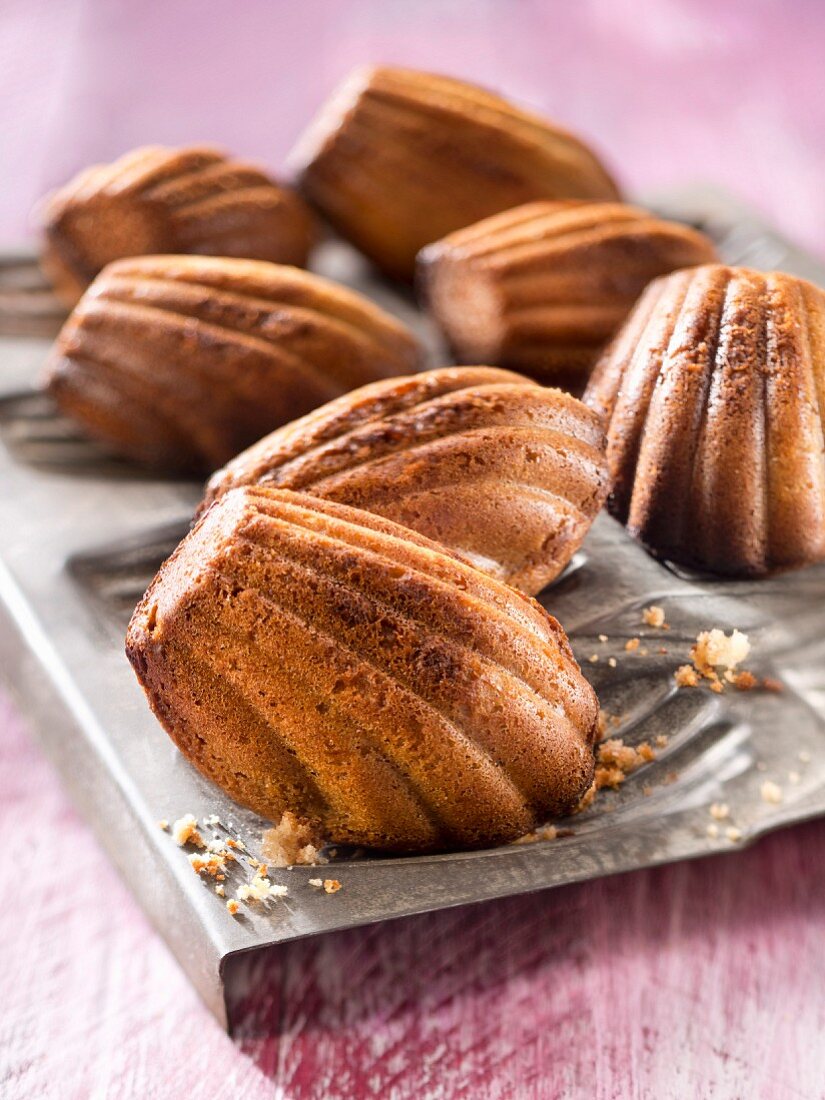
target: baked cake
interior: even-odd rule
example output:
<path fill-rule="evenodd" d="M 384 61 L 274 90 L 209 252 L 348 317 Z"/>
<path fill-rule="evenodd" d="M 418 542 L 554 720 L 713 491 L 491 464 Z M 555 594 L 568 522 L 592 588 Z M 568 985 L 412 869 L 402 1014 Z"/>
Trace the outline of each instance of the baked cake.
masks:
<path fill-rule="evenodd" d="M 292 191 L 281 186 L 259 169 L 207 146 L 177 149 L 153 146 L 135 150 L 110 164 L 89 168 L 49 198 L 40 211 L 44 237 L 42 265 L 60 297 L 71 307 L 102 268 L 116 259 L 145 254 L 178 253 L 241 257 L 304 266 L 314 237 L 312 216 L 303 201 Z"/>
<path fill-rule="evenodd" d="M 347 391 L 375 379 L 408 373 L 419 365 L 419 346 L 408 329 L 360 295 L 327 280 L 292 267 L 235 259 L 176 256 L 130 258 L 109 265 L 89 288 L 60 333 L 47 368 L 45 383 L 62 410 L 115 452 L 172 471 L 207 473 L 274 428 Z"/>
<path fill-rule="evenodd" d="M 617 186 L 592 151 L 572 134 L 492 93 L 458 80 L 399 68 L 381 67 L 355 71 L 326 105 L 291 155 L 303 192 L 338 230 L 390 276 L 406 280 L 413 277 L 416 255 L 423 246 L 481 218 L 535 199 L 576 198 L 606 200 L 618 197 Z"/>
<path fill-rule="evenodd" d="M 787 274 L 711 265 L 671 274 L 652 283 L 592 375 L 585 399 L 608 423 L 608 456 L 615 481 L 609 504 L 614 515 L 659 556 L 696 569 L 736 576 L 758 576 L 825 558 L 825 449 L 822 411 L 825 407 L 825 293 L 816 286 Z"/>
<path fill-rule="evenodd" d="M 608 492 L 608 476 L 600 418 L 569 394 L 541 387 L 514 373 L 485 367 L 453 367 L 370 384 L 263 438 L 213 476 L 207 488 L 206 504 L 235 486 L 260 484 L 303 491 L 379 513 L 453 548 L 495 576 L 534 595 L 560 572 L 581 543 Z"/>
<path fill-rule="evenodd" d="M 481 847 L 515 839 L 548 817 L 569 812 L 592 781 L 598 699 L 577 665 L 561 626 L 534 601 L 473 568 L 426 538 L 375 515 L 311 496 L 253 486 L 232 490 L 210 507 L 158 574 L 134 614 L 127 636 L 127 652 L 157 717 L 193 764 L 240 803 L 275 821 L 287 810 L 315 825 L 328 841 L 402 852 Z"/>
<path fill-rule="evenodd" d="M 545 383 L 566 385 L 579 393 L 600 352 L 621 325 L 643 289 L 655 277 L 680 268 L 711 262 L 718 259 L 712 242 L 700 232 L 629 205 L 607 202 L 541 202 L 523 205 L 462 229 L 427 247 L 419 254 L 419 282 L 429 307 L 459 361 L 492 363 L 522 371 Z"/>

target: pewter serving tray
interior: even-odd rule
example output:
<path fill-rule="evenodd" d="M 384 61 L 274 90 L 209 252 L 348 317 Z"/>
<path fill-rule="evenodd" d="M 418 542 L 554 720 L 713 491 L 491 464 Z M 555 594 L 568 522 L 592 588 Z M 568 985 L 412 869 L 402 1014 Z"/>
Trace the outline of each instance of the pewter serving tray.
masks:
<path fill-rule="evenodd" d="M 332 896 L 307 885 L 317 868 L 271 871 L 272 880 L 289 886 L 288 898 L 232 916 L 156 822 L 185 814 L 216 815 L 257 851 L 264 822 L 233 804 L 182 759 L 151 714 L 123 654 L 123 635 L 131 610 L 159 563 L 183 534 L 200 493 L 198 484 L 158 480 L 106 457 L 81 438 L 32 387 L 60 317 L 29 259 L 9 257 L 0 267 L 0 668 L 70 789 L 139 900 L 214 1013 L 227 1024 L 224 979 L 230 958 L 309 935 L 732 849 L 773 829 L 825 812 L 825 565 L 757 584 L 681 576 L 651 558 L 604 515 L 565 575 L 542 598 L 564 625 L 607 713 L 623 716 L 610 733 L 632 744 L 666 735 L 667 745 L 616 792 L 602 792 L 589 811 L 564 824 L 556 840 L 479 852 L 403 858 L 354 858 L 327 869 L 344 887 Z M 700 225 L 715 237 L 728 261 L 792 270 L 825 285 L 825 268 L 787 244 L 737 204 L 715 192 L 696 190 L 653 200 L 657 209 Z M 782 680 L 783 693 L 675 689 L 673 675 L 698 631 L 714 626 L 747 631 L 753 646 L 749 669 Z M 356 285 L 424 332 L 434 350 L 434 363 L 443 359 L 410 302 L 365 272 L 344 245 L 326 245 L 319 269 Z M 640 612 L 652 602 L 664 607 L 670 631 L 644 628 Z M 709 837 L 709 805 L 727 802 L 731 816 Z M 766 779 L 782 788 L 781 803 L 766 802 L 759 794 Z M 625 640 L 641 636 L 639 651 L 625 652 Z M 726 836 L 728 826 L 741 830 L 741 842 Z"/>

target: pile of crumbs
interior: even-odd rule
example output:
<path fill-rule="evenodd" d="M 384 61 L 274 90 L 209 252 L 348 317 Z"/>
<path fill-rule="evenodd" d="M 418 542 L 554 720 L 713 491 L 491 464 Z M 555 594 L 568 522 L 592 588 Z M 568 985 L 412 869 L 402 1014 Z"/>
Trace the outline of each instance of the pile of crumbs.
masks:
<path fill-rule="evenodd" d="M 690 653 L 692 663 L 680 666 L 675 673 L 676 684 L 680 687 L 698 687 L 704 680 L 715 693 L 723 693 L 727 684 L 746 691 L 759 687 L 772 691 L 782 691 L 781 683 L 771 678 L 758 679 L 750 671 L 737 669 L 752 651 L 747 635 L 735 629 L 728 635 L 718 627 L 699 633 Z"/>
<path fill-rule="evenodd" d="M 592 805 L 598 791 L 605 789 L 617 790 L 628 776 L 644 765 L 656 759 L 656 749 L 647 741 L 642 742 L 637 746 L 626 745 L 622 738 L 611 738 L 600 743 L 597 748 L 596 765 L 593 782 L 575 808 L 574 813 L 580 813 L 588 809 Z M 669 740 L 666 735 L 659 735 L 656 739 L 656 748 L 664 748 Z"/>
<path fill-rule="evenodd" d="M 277 867 L 292 867 L 296 865 L 314 865 L 328 862 L 319 853 L 320 839 L 312 834 L 308 825 L 289 812 L 285 812 L 277 826 L 265 831 L 262 839 L 263 853 L 270 863 L 262 862 L 247 853 L 243 841 L 229 832 L 215 814 L 203 819 L 202 828 L 194 814 L 184 814 L 170 826 L 167 820 L 158 821 L 158 826 L 165 831 L 169 831 L 178 847 L 193 847 L 200 850 L 188 854 L 189 865 L 200 878 L 214 880 L 216 896 L 226 899 L 226 910 L 235 917 L 240 911 L 240 903 L 264 903 L 288 897 L 288 886 L 272 882 L 269 877 L 269 863 Z M 226 898 L 228 865 L 251 873 L 250 879 L 238 885 L 234 897 Z M 308 884 L 321 886 L 327 894 L 335 893 L 343 887 L 337 879 L 311 879 Z M 207 826 L 213 830 L 212 839 L 204 839 Z"/>
<path fill-rule="evenodd" d="M 512 842 L 515 845 L 523 845 L 530 844 L 545 840 L 554 840 L 561 834 L 556 826 L 549 824 L 540 827 L 535 830 L 520 837 Z"/>
<path fill-rule="evenodd" d="M 262 854 L 269 864 L 279 868 L 289 867 L 297 865 L 320 865 L 328 861 L 319 854 L 320 840 L 307 821 L 300 819 L 290 811 L 285 811 L 278 825 L 265 831 L 262 838 Z"/>

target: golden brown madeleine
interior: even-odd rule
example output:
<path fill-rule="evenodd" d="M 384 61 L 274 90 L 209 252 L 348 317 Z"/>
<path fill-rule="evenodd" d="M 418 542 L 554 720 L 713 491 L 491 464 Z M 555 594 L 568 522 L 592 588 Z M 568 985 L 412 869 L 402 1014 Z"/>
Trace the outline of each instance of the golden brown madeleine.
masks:
<path fill-rule="evenodd" d="M 160 571 L 133 616 L 126 649 L 156 715 L 190 761 L 234 798 L 270 819 L 288 809 L 315 822 L 329 841 L 401 851 L 478 847 L 514 839 L 548 817 L 570 811 L 590 783 L 599 703 L 572 656 L 564 631 L 538 604 L 452 556 L 441 546 L 383 518 L 304 494 L 250 486 L 229 492 L 210 508 Z"/>
<path fill-rule="evenodd" d="M 458 231 L 425 248 L 419 255 L 419 280 L 430 309 L 460 362 L 488 362 L 521 370 L 543 382 L 565 385 L 579 393 L 601 350 L 618 329 L 644 288 L 653 278 L 674 270 L 717 260 L 711 241 L 699 232 L 624 203 L 535 202 L 505 212 Z"/>
<path fill-rule="evenodd" d="M 672 274 L 652 283 L 595 370 L 584 400 L 604 415 L 608 424 L 608 457 L 615 480 L 610 510 L 659 556 L 697 569 L 737 576 L 757 576 L 825 558 L 825 449 L 822 412 L 825 407 L 825 293 L 814 285 L 787 274 L 711 265 Z"/>
<path fill-rule="evenodd" d="M 44 235 L 43 268 L 64 301 L 71 306 L 106 264 L 124 257 L 162 253 L 181 253 L 248 258 L 304 266 L 314 237 L 313 219 L 302 199 L 257 168 L 206 146 L 178 149 L 147 147 L 135 150 L 110 164 L 89 168 L 47 199 L 40 212 Z"/>
<path fill-rule="evenodd" d="M 107 266 L 90 287 L 60 333 L 46 371 L 45 384 L 63 411 L 116 453 L 169 470 L 209 472 L 272 429 L 365 382 L 410 372 L 419 362 L 419 346 L 409 330 L 365 298 L 330 281 L 295 268 L 248 260 L 175 256 L 126 259 Z"/>
<path fill-rule="evenodd" d="M 407 280 L 413 277 L 416 253 L 425 245 L 479 219 L 531 200 L 565 198 L 616 199 L 617 187 L 591 150 L 573 135 L 487 91 L 458 80 L 402 69 L 382 67 L 355 71 L 326 105 L 291 155 L 304 193 L 340 232 L 391 276 Z"/>
<path fill-rule="evenodd" d="M 378 513 L 445 544 L 491 574 L 533 595 L 558 575 L 581 544 L 609 489 L 603 427 L 599 417 L 569 394 L 539 386 L 516 374 L 487 367 L 444 368 L 368 385 L 263 438 L 211 477 L 204 505 L 238 485 L 259 484 L 302 491 Z"/>

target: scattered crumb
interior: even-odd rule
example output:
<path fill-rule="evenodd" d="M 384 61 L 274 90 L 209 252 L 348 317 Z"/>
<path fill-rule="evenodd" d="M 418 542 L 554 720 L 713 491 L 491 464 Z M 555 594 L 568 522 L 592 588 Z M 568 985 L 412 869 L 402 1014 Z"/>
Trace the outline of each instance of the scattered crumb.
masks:
<path fill-rule="evenodd" d="M 737 673 L 731 673 L 731 669 L 726 671 L 726 679 L 730 673 L 730 680 L 738 690 L 743 691 L 752 690 L 757 687 L 759 682 L 755 676 L 747 670 L 743 670 Z"/>
<path fill-rule="evenodd" d="M 801 780 L 800 772 L 794 771 L 790 771 L 788 774 L 788 781 L 793 785 L 799 784 Z"/>
<path fill-rule="evenodd" d="M 699 632 L 691 654 L 695 665 L 700 671 L 707 666 L 734 669 L 749 655 L 751 647 L 747 635 L 734 628 L 729 637 L 720 629 L 714 628 L 709 631 Z"/>
<path fill-rule="evenodd" d="M 342 883 L 336 879 L 325 879 L 323 882 L 323 888 L 326 894 L 332 894 L 338 891 L 342 888 Z"/>
<path fill-rule="evenodd" d="M 711 817 L 718 821 L 728 819 L 730 815 L 730 811 L 729 806 L 725 803 L 712 803 L 709 808 L 709 812 Z"/>
<path fill-rule="evenodd" d="M 327 862 L 318 852 L 322 842 L 308 822 L 297 817 L 291 811 L 285 811 L 282 816 L 278 825 L 265 831 L 262 837 L 262 854 L 274 867 L 288 867 L 296 865 L 317 865 Z"/>
<path fill-rule="evenodd" d="M 725 835 L 728 840 L 732 842 L 739 842 L 742 838 L 742 833 L 740 829 L 734 826 L 728 826 L 725 831 Z"/>
<path fill-rule="evenodd" d="M 657 651 L 659 654 L 663 655 L 667 655 L 669 651 L 666 647 L 662 646 L 660 646 Z"/>
<path fill-rule="evenodd" d="M 678 780 L 678 772 L 674 771 L 670 771 L 666 773 L 664 780 L 664 785 L 671 785 Z"/>
<path fill-rule="evenodd" d="M 685 664 L 676 669 L 675 676 L 675 680 L 678 687 L 696 687 L 699 683 L 699 677 L 695 669 L 692 665 Z"/>
<path fill-rule="evenodd" d="M 168 831 L 169 827 L 169 823 L 167 819 L 162 819 L 157 822 L 159 828 L 164 831 Z"/>
<path fill-rule="evenodd" d="M 239 912 L 240 907 L 238 901 L 234 899 L 228 899 L 226 902 L 226 908 L 229 913 L 234 916 Z"/>
<path fill-rule="evenodd" d="M 273 884 L 266 875 L 266 866 L 261 866 L 250 882 L 239 887 L 236 893 L 238 900 L 244 901 L 263 902 L 273 898 L 287 897 L 288 891 L 287 887 L 279 884 Z"/>
<path fill-rule="evenodd" d="M 216 894 L 221 897 L 225 897 L 225 888 L 222 883 L 218 883 L 214 889 Z"/>
<path fill-rule="evenodd" d="M 608 635 L 604 634 L 599 634 L 598 636 L 598 640 L 603 643 L 605 643 L 609 641 L 609 639 Z"/>
<path fill-rule="evenodd" d="M 801 750 L 798 754 L 798 759 L 803 763 L 809 763 L 811 760 L 811 754 L 806 750 Z"/>
<path fill-rule="evenodd" d="M 588 659 L 590 663 L 597 663 L 599 660 L 599 655 L 595 653 L 594 652 Z"/>
<path fill-rule="evenodd" d="M 767 780 L 761 784 L 760 791 L 760 795 L 763 801 L 770 804 L 780 804 L 783 799 L 783 793 L 781 788 L 775 781 Z"/>
<path fill-rule="evenodd" d="M 761 681 L 761 685 L 764 690 L 775 693 L 782 693 L 784 690 L 784 684 L 779 680 L 772 677 L 766 677 Z"/>
<path fill-rule="evenodd" d="M 188 843 L 200 847 L 204 847 L 204 843 L 200 834 L 197 828 L 197 819 L 191 814 L 187 814 L 175 821 L 172 827 L 172 836 L 175 842 L 179 846 L 184 846 Z"/>
<path fill-rule="evenodd" d="M 711 838 L 717 838 L 719 835 L 719 826 L 712 822 L 707 825 L 706 830 L 707 835 Z"/>
<path fill-rule="evenodd" d="M 610 657 L 608 660 L 608 665 L 612 668 L 616 668 L 617 666 L 617 661 L 615 657 Z"/>
<path fill-rule="evenodd" d="M 626 642 L 624 647 L 626 651 L 631 652 L 638 650 L 640 646 L 640 639 L 637 637 L 630 639 Z"/>
<path fill-rule="evenodd" d="M 554 840 L 559 836 L 557 828 L 553 825 L 545 825 L 517 839 L 511 843 L 521 845 L 533 843 L 544 840 Z"/>
<path fill-rule="evenodd" d="M 204 818 L 204 824 L 208 826 L 213 827 L 220 825 L 220 819 L 215 813 Z"/>
<path fill-rule="evenodd" d="M 615 790 L 623 783 L 627 776 L 644 764 L 655 759 L 655 753 L 648 742 L 643 742 L 637 747 L 625 745 L 622 739 L 614 738 L 601 743 L 598 748 L 594 783 L 596 791 L 608 787 Z M 585 808 L 580 803 L 578 809 Z M 588 798 L 589 792 L 583 797 Z M 593 800 L 590 798 L 587 805 Z"/>
<path fill-rule="evenodd" d="M 667 746 L 669 742 L 669 736 L 664 734 L 659 734 L 655 739 L 655 743 L 658 748 L 663 748 Z"/>
<path fill-rule="evenodd" d="M 646 647 L 641 647 L 638 651 L 640 656 L 647 656 L 649 652 L 648 648 Z"/>
<path fill-rule="evenodd" d="M 667 629 L 664 610 L 660 606 L 652 605 L 642 611 L 642 616 L 643 622 L 648 626 L 659 629 Z"/>
<path fill-rule="evenodd" d="M 313 878 L 308 880 L 308 885 L 312 887 L 319 888 L 323 887 L 323 881 L 319 878 Z"/>

